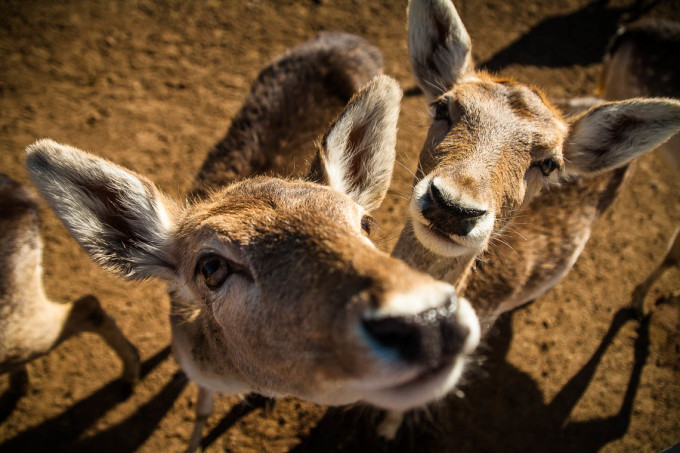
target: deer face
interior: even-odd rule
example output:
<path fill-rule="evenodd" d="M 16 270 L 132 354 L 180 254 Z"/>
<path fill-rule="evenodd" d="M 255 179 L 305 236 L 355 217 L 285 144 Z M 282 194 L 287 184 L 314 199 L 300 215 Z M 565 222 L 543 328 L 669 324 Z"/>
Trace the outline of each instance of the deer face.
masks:
<path fill-rule="evenodd" d="M 341 404 L 362 400 L 386 408 L 402 409 L 421 405 L 450 391 L 460 376 L 466 357 L 478 345 L 479 325 L 469 303 L 457 298 L 452 287 L 416 271 L 375 248 L 367 237 L 373 222 L 366 212 L 380 205 L 389 184 L 393 163 L 400 90 L 391 79 L 382 76 L 358 93 L 324 137 L 308 181 L 260 178 L 247 179 L 220 190 L 193 205 L 180 206 L 162 195 L 148 179 L 78 150 L 45 139 L 28 148 L 27 168 L 36 185 L 79 243 L 102 266 L 126 278 L 156 277 L 168 281 L 173 308 L 173 349 L 184 372 L 206 389 L 228 392 L 256 391 L 268 395 L 293 395 L 320 403 Z"/>
<path fill-rule="evenodd" d="M 438 255 L 450 257 L 473 257 L 485 249 L 494 234 L 501 233 L 520 208 L 543 186 L 560 180 L 563 175 L 581 176 L 610 170 L 628 163 L 635 157 L 657 146 L 676 130 L 680 103 L 668 100 L 634 100 L 617 103 L 603 103 L 576 117 L 564 120 L 539 91 L 521 83 L 495 78 L 473 69 L 470 38 L 451 0 L 411 0 L 409 4 L 409 54 L 415 77 L 429 101 L 433 120 L 419 163 L 419 180 L 415 186 L 409 210 L 414 235 L 425 248 Z"/>
<path fill-rule="evenodd" d="M 507 80 L 497 80 L 481 74 L 463 80 L 447 92 L 434 99 L 430 106 L 433 121 L 419 161 L 419 181 L 415 187 L 409 209 L 416 237 L 424 246 L 441 255 L 456 256 L 479 252 L 485 249 L 493 233 L 502 229 L 527 199 L 557 175 L 563 166 L 562 144 L 568 129 L 539 92 L 524 85 Z"/>
<path fill-rule="evenodd" d="M 249 388 L 270 395 L 295 395 L 321 403 L 336 404 L 362 399 L 380 405 L 420 403 L 424 388 L 435 386 L 444 392 L 460 373 L 460 357 L 476 345 L 476 327 L 470 323 L 472 312 L 465 301 L 458 301 L 452 288 L 414 271 L 375 248 L 367 237 L 373 222 L 364 209 L 348 197 L 320 184 L 260 177 L 231 186 L 187 211 L 178 226 L 175 254 L 180 254 L 179 281 L 170 286 L 175 305 L 201 312 L 194 317 L 214 327 L 225 374 Z M 425 314 L 433 309 L 435 318 L 425 321 Z M 192 377 L 201 383 L 201 374 Z"/>

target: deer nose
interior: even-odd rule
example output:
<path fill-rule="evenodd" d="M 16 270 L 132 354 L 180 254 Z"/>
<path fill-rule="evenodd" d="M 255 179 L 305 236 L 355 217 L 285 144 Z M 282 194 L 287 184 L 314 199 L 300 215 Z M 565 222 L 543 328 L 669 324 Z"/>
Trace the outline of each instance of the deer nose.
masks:
<path fill-rule="evenodd" d="M 470 329 L 459 322 L 456 316 L 457 302 L 455 295 L 444 304 L 416 314 L 375 318 L 367 318 L 362 321 L 363 328 L 368 335 L 379 347 L 397 355 L 402 360 L 408 363 L 422 364 L 433 368 L 451 361 L 461 352 L 467 338 L 470 333 Z"/>
<path fill-rule="evenodd" d="M 428 188 L 427 195 L 425 201 L 425 206 L 422 211 L 423 217 L 428 220 L 434 228 L 446 234 L 454 234 L 460 236 L 466 236 L 472 231 L 482 216 L 486 214 L 487 210 L 479 209 L 463 206 L 454 199 L 448 192 L 439 178 L 433 178 Z"/>

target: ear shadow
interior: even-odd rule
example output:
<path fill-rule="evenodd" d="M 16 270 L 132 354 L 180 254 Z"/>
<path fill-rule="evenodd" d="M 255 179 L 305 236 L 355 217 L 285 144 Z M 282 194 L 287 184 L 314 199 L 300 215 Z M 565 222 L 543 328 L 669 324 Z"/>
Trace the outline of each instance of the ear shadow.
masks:
<path fill-rule="evenodd" d="M 16 407 L 19 401 L 23 395 L 19 392 L 15 391 L 11 387 L 0 396 L 0 425 L 10 416 Z"/>
<path fill-rule="evenodd" d="M 522 36 L 479 65 L 488 70 L 496 72 L 511 64 L 531 65 L 547 67 L 563 67 L 575 65 L 585 65 L 601 62 L 610 39 L 615 33 L 620 23 L 635 20 L 653 8 L 661 0 L 653 0 L 645 4 L 645 0 L 635 0 L 630 6 L 607 8 L 608 0 L 594 0 L 581 9 L 568 14 L 549 17 L 537 24 Z"/>
<path fill-rule="evenodd" d="M 66 449 L 70 450 L 73 443 L 99 419 L 107 412 L 130 396 L 130 386 L 118 379 L 107 384 L 89 396 L 78 402 L 59 415 L 21 433 L 0 446 L 0 451 L 42 451 Z M 170 355 L 170 345 L 159 351 L 141 364 L 140 380 L 149 374 Z M 113 444 L 119 443 L 117 439 Z"/>
<path fill-rule="evenodd" d="M 413 86 L 404 90 L 404 96 L 405 98 L 422 96 L 424 94 L 422 90 L 419 86 Z"/>

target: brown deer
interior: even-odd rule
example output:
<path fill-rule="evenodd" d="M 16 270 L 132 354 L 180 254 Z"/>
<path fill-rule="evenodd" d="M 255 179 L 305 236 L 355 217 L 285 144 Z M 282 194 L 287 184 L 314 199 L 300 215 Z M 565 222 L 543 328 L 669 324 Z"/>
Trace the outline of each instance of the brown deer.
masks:
<path fill-rule="evenodd" d="M 648 19 L 624 26 L 612 40 L 605 57 L 600 83 L 599 95 L 609 100 L 620 100 L 638 96 L 653 97 L 669 97 L 680 99 L 680 23 L 661 19 Z M 645 298 L 655 282 L 667 269 L 680 264 L 680 229 L 677 229 L 669 242 L 666 254 L 658 267 L 640 284 L 634 289 L 632 305 L 641 317 L 643 311 Z M 680 175 L 680 134 L 676 134 L 658 148 L 660 153 Z"/>
<path fill-rule="evenodd" d="M 350 89 L 360 85 L 371 71 L 356 70 L 376 62 L 362 40 L 344 35 L 322 35 L 323 47 L 311 42 L 293 51 L 263 70 L 225 139 L 236 135 L 247 138 L 237 149 L 218 144 L 208 157 L 190 193 L 197 196 L 182 204 L 166 196 L 147 178 L 79 150 L 47 140 L 38 141 L 27 149 L 27 170 L 38 188 L 78 242 L 98 264 L 125 279 L 158 278 L 167 282 L 171 302 L 172 348 L 180 367 L 199 387 L 196 425 L 188 449 L 196 449 L 216 392 L 236 394 L 250 391 L 273 397 L 293 396 L 321 404 L 340 405 L 363 401 L 382 408 L 403 409 L 418 406 L 447 394 L 455 385 L 479 339 L 479 324 L 469 303 L 457 297 L 452 285 L 437 281 L 376 249 L 368 237 L 375 222 L 367 213 L 379 206 L 387 191 L 394 163 L 397 120 L 402 93 L 394 79 L 378 75 L 354 95 L 320 141 L 307 179 L 249 175 L 276 171 L 281 159 L 290 160 L 301 152 L 282 157 L 275 138 L 290 133 L 277 128 L 310 123 L 310 117 L 323 119 L 327 114 L 316 107 L 338 89 L 338 80 L 348 80 Z M 290 90 L 311 94 L 291 97 Z M 268 128 L 257 127 L 263 120 Z"/>
<path fill-rule="evenodd" d="M 42 278 L 42 242 L 39 229 L 39 217 L 37 201 L 28 189 L 5 175 L 0 174 L 0 374 L 10 373 L 10 391 L 20 395 L 25 394 L 29 383 L 27 363 L 36 358 L 45 355 L 64 341 L 81 332 L 91 332 L 100 335 L 120 358 L 124 366 L 122 379 L 131 386 L 139 379 L 140 367 L 138 351 L 126 338 L 111 317 L 106 314 L 96 297 L 89 295 L 70 303 L 59 303 L 51 301 L 45 293 Z"/>
<path fill-rule="evenodd" d="M 594 222 L 613 201 L 627 173 L 627 164 L 636 157 L 658 146 L 680 129 L 680 102 L 667 99 L 642 99 L 601 103 L 574 117 L 565 118 L 540 90 L 529 85 L 475 70 L 472 59 L 470 38 L 451 0 L 410 0 L 408 14 L 409 55 L 414 74 L 429 103 L 433 119 L 419 161 L 406 225 L 392 253 L 415 268 L 454 285 L 473 305 L 482 325 L 482 334 L 486 333 L 499 315 L 529 302 L 546 292 L 567 274 L 585 246 Z M 395 435 L 400 423 L 399 414 L 389 414 L 378 432 L 389 438 Z"/>

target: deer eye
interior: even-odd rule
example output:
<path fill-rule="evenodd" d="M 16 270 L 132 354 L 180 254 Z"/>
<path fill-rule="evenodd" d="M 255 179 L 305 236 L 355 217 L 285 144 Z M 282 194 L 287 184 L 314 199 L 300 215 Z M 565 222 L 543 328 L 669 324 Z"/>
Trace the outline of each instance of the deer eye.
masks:
<path fill-rule="evenodd" d="M 434 114 L 434 120 L 450 120 L 449 108 L 449 104 L 446 98 L 435 102 L 433 106 Z"/>
<path fill-rule="evenodd" d="M 196 265 L 195 274 L 200 275 L 209 289 L 213 291 L 221 287 L 232 272 L 232 268 L 227 260 L 219 255 L 212 253 L 200 258 Z"/>
<path fill-rule="evenodd" d="M 556 170 L 558 170 L 560 166 L 559 162 L 552 158 L 548 158 L 538 163 L 538 165 L 545 176 L 548 176 Z"/>
<path fill-rule="evenodd" d="M 378 222 L 372 217 L 368 215 L 364 215 L 361 220 L 361 226 L 365 236 L 370 237 L 371 233 L 378 227 Z"/>

